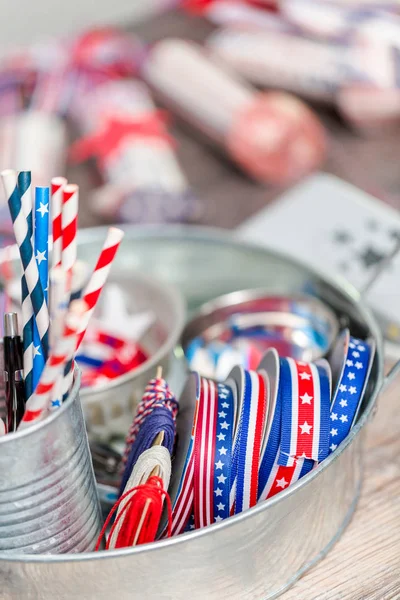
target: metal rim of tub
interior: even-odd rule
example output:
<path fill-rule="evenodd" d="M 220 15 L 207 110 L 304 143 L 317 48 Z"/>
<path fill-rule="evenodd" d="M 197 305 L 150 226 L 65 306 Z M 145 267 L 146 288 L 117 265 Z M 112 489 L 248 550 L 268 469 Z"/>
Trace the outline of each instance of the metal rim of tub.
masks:
<path fill-rule="evenodd" d="M 316 275 L 324 282 L 336 288 L 348 300 L 357 305 L 358 311 L 369 329 L 377 344 L 376 360 L 377 364 L 377 376 L 373 392 L 358 421 L 340 447 L 316 468 L 303 478 L 273 497 L 256 505 L 250 509 L 212 526 L 153 543 L 134 547 L 108 551 L 53 555 L 49 554 L 37 555 L 28 554 L 0 553 L 0 561 L 31 563 L 64 563 L 94 560 L 104 560 L 108 558 L 135 555 L 146 552 L 156 552 L 161 549 L 181 544 L 189 539 L 196 539 L 234 526 L 280 502 L 285 498 L 291 496 L 317 478 L 337 459 L 359 434 L 374 413 L 375 405 L 383 383 L 383 345 L 381 332 L 371 312 L 364 304 L 357 290 L 343 278 L 332 278 L 317 270 L 309 268 L 301 262 L 275 250 L 264 248 L 266 252 L 288 261 Z M 222 232 L 218 229 L 186 226 L 172 226 L 164 229 L 163 237 L 170 238 L 182 237 L 202 239 L 206 236 L 217 242 L 221 241 L 237 246 L 238 243 L 249 250 L 263 250 L 256 244 L 244 244 L 235 240 L 231 234 Z M 279 595 L 325 554 L 340 536 L 354 511 L 357 503 L 357 494 L 340 528 L 328 544 L 281 589 L 274 595 Z M 156 226 L 131 226 L 123 228 L 126 233 L 133 232 L 138 239 L 151 236 L 160 238 L 160 229 Z M 104 235 L 105 228 L 100 227 L 84 231 L 88 242 L 90 237 L 97 238 L 99 234 Z"/>

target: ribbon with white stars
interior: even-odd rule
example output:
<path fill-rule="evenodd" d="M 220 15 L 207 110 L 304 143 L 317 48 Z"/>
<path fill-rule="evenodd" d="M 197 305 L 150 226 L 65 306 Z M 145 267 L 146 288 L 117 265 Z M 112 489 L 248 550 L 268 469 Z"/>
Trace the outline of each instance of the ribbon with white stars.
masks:
<path fill-rule="evenodd" d="M 292 466 L 283 466 L 278 463 L 280 452 L 281 429 L 282 417 L 282 398 L 283 388 L 282 381 L 280 378 L 274 413 L 272 417 L 272 422 L 264 454 L 260 465 L 259 474 L 259 486 L 258 499 L 261 501 L 271 497 L 288 487 L 306 474 L 311 471 L 315 463 L 313 460 L 301 458 L 294 461 Z M 283 358 L 279 360 L 282 372 L 282 365 L 287 360 Z"/>
<path fill-rule="evenodd" d="M 355 421 L 362 400 L 365 387 L 368 377 L 373 356 L 373 347 L 368 343 L 351 337 L 348 346 L 344 351 L 344 362 L 342 370 L 342 374 L 337 386 L 332 402 L 330 414 L 330 426 L 329 449 L 330 453 L 334 452 L 338 446 L 346 437 L 350 431 Z"/>
<path fill-rule="evenodd" d="M 232 439 L 234 421 L 233 402 L 233 395 L 226 386 L 219 386 L 215 383 L 205 378 L 201 378 L 202 391 L 199 404 L 194 446 L 194 515 L 196 528 L 202 528 L 229 516 L 230 469 L 231 465 Z"/>
<path fill-rule="evenodd" d="M 231 489 L 231 506 L 235 515 L 257 504 L 258 488 L 258 474 L 262 442 L 265 431 L 266 411 L 269 395 L 269 384 L 266 377 L 253 371 L 244 371 L 244 382 L 239 420 L 234 445 L 232 466 Z"/>
<path fill-rule="evenodd" d="M 325 459 L 329 453 L 329 439 L 330 383 L 324 369 L 319 369 L 312 363 L 297 362 L 291 358 L 281 359 L 280 385 L 282 385 L 282 415 L 281 438 L 281 449 L 278 461 L 279 465 L 292 467 L 295 463 L 296 458 L 304 458 L 319 462 Z"/>
<path fill-rule="evenodd" d="M 234 400 L 232 390 L 226 385 L 222 384 L 218 384 L 218 413 L 215 443 L 215 452 L 216 458 L 214 474 L 214 521 L 218 522 L 230 516 L 230 486 L 232 455 L 234 416 Z"/>

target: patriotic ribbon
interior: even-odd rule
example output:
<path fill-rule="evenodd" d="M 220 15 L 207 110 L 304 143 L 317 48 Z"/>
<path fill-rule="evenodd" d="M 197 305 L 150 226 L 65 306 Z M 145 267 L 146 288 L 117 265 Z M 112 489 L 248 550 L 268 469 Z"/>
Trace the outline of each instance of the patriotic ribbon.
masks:
<path fill-rule="evenodd" d="M 172 509 L 171 535 L 174 536 L 184 532 L 186 528 L 193 511 L 194 491 L 194 445 L 198 412 L 204 390 L 202 385 L 200 376 L 196 373 L 193 374 L 196 376 L 196 389 L 195 408 L 192 426 L 191 436 L 177 492 Z M 163 536 L 167 533 L 164 529 Z"/>
<path fill-rule="evenodd" d="M 239 390 L 242 396 L 239 420 L 234 443 L 231 479 L 231 507 L 234 515 L 253 506 L 257 503 L 258 491 L 258 475 L 261 447 L 263 439 L 266 420 L 266 411 L 269 401 L 269 387 L 267 378 L 253 371 L 247 371 L 240 369 L 242 380 Z"/>
<path fill-rule="evenodd" d="M 280 380 L 282 404 L 281 448 L 278 460 L 279 465 L 292 467 L 295 463 L 295 458 L 301 458 L 310 459 L 317 462 L 324 460 L 329 455 L 329 431 L 330 389 L 329 378 L 321 374 L 325 371 L 310 363 L 296 362 L 293 358 L 281 359 L 281 369 Z"/>
<path fill-rule="evenodd" d="M 282 365 L 288 360 L 283 358 L 279 360 L 280 368 L 274 375 L 275 379 L 279 377 L 279 381 L 276 402 L 273 408 L 274 411 L 270 418 L 271 425 L 265 450 L 260 464 L 259 473 L 259 484 L 258 501 L 264 500 L 273 496 L 295 482 L 309 472 L 314 467 L 314 461 L 302 458 L 295 460 L 291 466 L 283 466 L 279 464 L 281 434 L 282 414 L 283 392 L 284 388 L 280 375 L 282 375 Z M 326 377 L 327 382 L 329 383 L 328 377 Z"/>
<path fill-rule="evenodd" d="M 196 528 L 200 528 L 222 520 L 230 515 L 229 495 L 230 491 L 230 476 L 234 419 L 234 406 L 232 390 L 226 385 L 218 385 L 202 377 L 201 381 L 202 391 L 201 400 L 199 405 L 195 439 L 194 462 L 194 515 Z"/>
<path fill-rule="evenodd" d="M 344 359 L 341 376 L 337 385 L 331 407 L 330 415 L 329 452 L 333 452 L 346 437 L 350 431 L 356 419 L 368 379 L 374 353 L 374 349 L 372 345 L 363 341 L 350 337 L 348 344 L 346 341 L 344 352 Z"/>

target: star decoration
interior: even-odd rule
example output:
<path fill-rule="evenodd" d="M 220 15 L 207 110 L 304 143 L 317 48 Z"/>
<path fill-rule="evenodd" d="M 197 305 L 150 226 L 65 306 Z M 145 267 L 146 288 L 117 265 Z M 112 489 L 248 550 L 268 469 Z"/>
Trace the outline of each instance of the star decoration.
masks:
<path fill-rule="evenodd" d="M 37 356 L 42 356 L 41 352 L 40 351 L 40 345 L 36 346 L 33 346 L 33 349 L 34 357 Z"/>
<path fill-rule="evenodd" d="M 382 262 L 386 257 L 385 253 L 380 252 L 372 247 L 364 249 L 359 255 L 360 262 L 364 265 L 367 269 L 378 264 Z"/>
<path fill-rule="evenodd" d="M 338 430 L 334 428 L 333 427 L 330 431 L 331 436 L 333 437 L 337 435 L 338 434 Z"/>
<path fill-rule="evenodd" d="M 347 379 L 354 380 L 355 378 L 355 374 L 353 372 L 349 372 L 347 376 L 349 378 Z"/>
<path fill-rule="evenodd" d="M 348 418 L 347 415 L 341 415 L 340 419 L 342 422 L 343 423 L 348 422 Z"/>
<path fill-rule="evenodd" d="M 350 243 L 353 241 L 353 237 L 347 232 L 343 230 L 338 230 L 334 232 L 333 237 L 333 241 L 338 244 L 345 244 Z"/>
<path fill-rule="evenodd" d="M 308 395 L 308 393 L 303 394 L 305 395 L 300 396 L 301 401 L 302 399 L 302 404 L 310 404 L 311 406 L 311 401 L 313 398 L 313 397 Z"/>
<path fill-rule="evenodd" d="M 350 394 L 352 394 L 352 395 L 357 393 L 357 388 L 353 386 L 352 385 L 349 389 Z"/>
<path fill-rule="evenodd" d="M 215 463 L 215 468 L 218 469 L 222 470 L 223 466 L 223 464 L 219 459 L 219 461 Z"/>
<path fill-rule="evenodd" d="M 218 511 L 223 511 L 225 509 L 225 505 L 220 502 L 217 506 Z"/>
<path fill-rule="evenodd" d="M 349 359 L 346 361 L 346 365 L 350 367 L 354 366 L 353 365 L 353 361 Z"/>
<path fill-rule="evenodd" d="M 35 211 L 40 213 L 42 218 L 45 217 L 43 216 L 49 212 L 48 207 L 49 206 L 47 202 L 47 204 L 40 202 L 40 207 Z"/>
<path fill-rule="evenodd" d="M 221 407 L 224 408 L 229 408 L 229 404 L 225 402 L 221 404 Z"/>
<path fill-rule="evenodd" d="M 224 447 L 222 447 L 219 449 L 219 453 L 222 455 L 226 455 L 227 451 L 228 450 Z"/>
<path fill-rule="evenodd" d="M 194 530 L 195 529 L 195 525 L 194 524 L 190 524 L 190 530 Z"/>
<path fill-rule="evenodd" d="M 284 489 L 288 484 L 288 483 L 283 476 L 283 478 L 279 480 L 277 480 L 276 485 L 278 487 L 282 489 Z"/>
<path fill-rule="evenodd" d="M 352 351 L 352 356 L 356 358 L 359 358 L 360 356 L 359 352 L 354 351 L 353 353 Z"/>
<path fill-rule="evenodd" d="M 312 428 L 312 426 L 310 425 L 305 421 L 303 425 L 299 425 L 299 426 L 301 429 L 301 434 L 310 434 L 310 432 Z"/>
<path fill-rule="evenodd" d="M 339 403 L 342 408 L 347 407 L 348 403 L 347 404 L 347 400 L 343 399 L 339 402 Z"/>
<path fill-rule="evenodd" d="M 355 366 L 357 369 L 361 369 L 363 368 L 363 364 L 361 362 L 357 361 L 355 364 Z"/>
<path fill-rule="evenodd" d="M 39 265 L 42 263 L 40 262 L 46 261 L 46 251 L 41 252 L 38 250 L 37 250 L 35 258 Z"/>
<path fill-rule="evenodd" d="M 362 345 L 358 345 L 357 350 L 361 352 L 364 352 L 365 351 L 365 347 Z"/>
<path fill-rule="evenodd" d="M 221 418 L 226 418 L 226 414 L 228 414 L 223 411 L 222 411 L 218 413 L 218 416 Z"/>
<path fill-rule="evenodd" d="M 350 348 L 353 349 L 355 348 L 355 344 L 352 342 L 350 342 L 349 345 Z"/>
<path fill-rule="evenodd" d="M 221 423 L 221 429 L 227 430 L 229 428 L 229 424 L 225 421 L 226 422 Z"/>
<path fill-rule="evenodd" d="M 221 516 L 217 515 L 215 518 L 215 522 L 221 522 L 223 519 Z"/>
<path fill-rule="evenodd" d="M 53 408 L 54 407 L 60 407 L 61 405 L 61 401 L 59 400 L 53 400 L 51 404 Z"/>
<path fill-rule="evenodd" d="M 311 374 L 306 372 L 302 372 L 301 374 L 300 372 L 300 378 L 303 380 L 310 380 L 311 378 Z"/>
<path fill-rule="evenodd" d="M 219 433 L 217 436 L 218 441 L 225 441 L 226 435 L 226 434 Z"/>
<path fill-rule="evenodd" d="M 337 413 L 331 413 L 330 417 L 332 421 L 334 421 L 338 420 L 338 416 Z"/>
<path fill-rule="evenodd" d="M 336 450 L 337 446 L 337 445 L 332 443 L 330 447 L 329 447 L 332 452 L 335 450 Z"/>
<path fill-rule="evenodd" d="M 340 391 L 343 392 L 347 391 L 347 386 L 345 384 L 341 384 L 339 387 Z"/>
<path fill-rule="evenodd" d="M 220 488 L 216 488 L 218 489 L 214 490 L 214 492 L 218 498 L 219 497 L 222 496 L 223 492 Z"/>
<path fill-rule="evenodd" d="M 225 484 L 225 482 L 227 479 L 227 477 L 222 474 L 218 476 L 217 475 L 217 479 L 218 483 Z"/>

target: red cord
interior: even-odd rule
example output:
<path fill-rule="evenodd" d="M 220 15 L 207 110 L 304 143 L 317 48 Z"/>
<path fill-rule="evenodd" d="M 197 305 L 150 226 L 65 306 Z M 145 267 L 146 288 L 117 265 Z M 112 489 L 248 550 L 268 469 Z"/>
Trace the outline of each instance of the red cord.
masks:
<path fill-rule="evenodd" d="M 110 549 L 110 543 L 118 524 L 122 522 L 115 544 L 115 548 L 129 547 L 133 545 L 137 536 L 136 545 L 151 542 L 155 540 L 162 514 L 164 497 L 167 503 L 168 519 L 168 531 L 167 536 L 171 538 L 172 510 L 171 501 L 167 492 L 163 488 L 163 482 L 160 477 L 152 476 L 146 483 L 135 487 L 122 495 L 112 508 L 104 524 L 96 544 L 95 551 L 99 550 L 103 538 L 113 516 L 122 502 L 127 499 L 125 504 L 115 520 L 106 543 L 106 549 Z M 146 507 L 146 514 L 142 516 Z"/>

